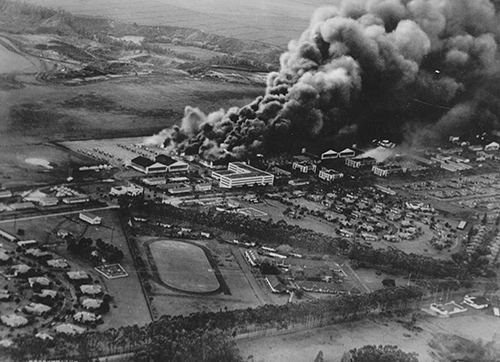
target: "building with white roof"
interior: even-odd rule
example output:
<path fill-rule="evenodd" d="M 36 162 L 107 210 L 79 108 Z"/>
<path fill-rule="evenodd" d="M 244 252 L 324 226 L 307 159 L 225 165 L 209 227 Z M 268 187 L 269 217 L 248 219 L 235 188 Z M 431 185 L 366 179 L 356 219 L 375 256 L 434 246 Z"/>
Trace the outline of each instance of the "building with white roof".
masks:
<path fill-rule="evenodd" d="M 322 159 L 320 160 L 328 160 L 335 159 L 339 158 L 339 153 L 336 151 L 331 149 L 321 154 L 320 158 Z"/>
<path fill-rule="evenodd" d="M 274 181 L 274 175 L 268 172 L 258 169 L 243 162 L 232 162 L 228 164 L 228 169 L 220 171 L 216 170 L 212 171 L 212 176 L 214 179 L 219 181 L 219 187 L 225 188 L 229 188 L 245 186 L 264 185 L 273 185 Z"/>
<path fill-rule="evenodd" d="M 81 212 L 80 214 L 79 212 L 79 219 L 84 221 L 92 225 L 97 225 L 101 224 L 102 220 L 102 218 L 96 215 L 89 213 L 85 212 Z"/>

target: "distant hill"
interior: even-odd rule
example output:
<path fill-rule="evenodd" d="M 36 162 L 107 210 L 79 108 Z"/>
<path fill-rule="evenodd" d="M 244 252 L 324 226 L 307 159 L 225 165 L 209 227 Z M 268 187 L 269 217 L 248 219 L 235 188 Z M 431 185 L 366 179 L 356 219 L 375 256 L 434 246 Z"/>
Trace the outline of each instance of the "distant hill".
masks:
<path fill-rule="evenodd" d="M 260 42 L 248 41 L 206 33 L 197 29 L 169 26 L 150 26 L 124 23 L 104 18 L 75 15 L 63 10 L 57 10 L 30 4 L 5 0 L 0 0 L 0 30 L 12 33 L 55 34 L 63 36 L 77 36 L 89 39 L 97 39 L 108 36 L 118 37 L 135 35 L 144 37 L 146 43 L 161 42 L 182 44 L 217 51 L 236 57 L 248 58 L 256 62 L 264 64 L 271 68 L 277 67 L 279 56 L 284 50 L 280 47 Z"/>

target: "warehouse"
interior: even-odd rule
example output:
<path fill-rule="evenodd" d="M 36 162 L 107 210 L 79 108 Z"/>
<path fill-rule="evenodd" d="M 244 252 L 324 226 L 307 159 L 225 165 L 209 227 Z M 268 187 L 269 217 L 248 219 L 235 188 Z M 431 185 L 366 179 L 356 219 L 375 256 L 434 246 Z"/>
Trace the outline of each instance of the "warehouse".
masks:
<path fill-rule="evenodd" d="M 228 169 L 221 171 L 213 171 L 212 176 L 214 179 L 219 181 L 219 186 L 223 188 L 229 188 L 245 186 L 264 185 L 273 185 L 274 181 L 274 175 L 251 166 L 243 162 L 232 162 L 228 164 Z"/>
<path fill-rule="evenodd" d="M 168 172 L 187 172 L 189 168 L 188 164 L 184 162 L 176 160 L 166 155 L 158 155 L 155 160 L 156 162 L 166 166 Z"/>
<path fill-rule="evenodd" d="M 350 158 L 355 157 L 356 154 L 355 151 L 349 148 L 347 148 L 339 152 L 339 158 Z"/>
<path fill-rule="evenodd" d="M 339 158 L 339 153 L 334 150 L 329 150 L 321 154 L 321 160 L 326 160 L 335 159 Z"/>
<path fill-rule="evenodd" d="M 168 171 L 168 167 L 158 162 L 153 161 L 144 157 L 140 156 L 131 160 L 131 167 L 138 171 L 146 174 L 163 173 Z"/>

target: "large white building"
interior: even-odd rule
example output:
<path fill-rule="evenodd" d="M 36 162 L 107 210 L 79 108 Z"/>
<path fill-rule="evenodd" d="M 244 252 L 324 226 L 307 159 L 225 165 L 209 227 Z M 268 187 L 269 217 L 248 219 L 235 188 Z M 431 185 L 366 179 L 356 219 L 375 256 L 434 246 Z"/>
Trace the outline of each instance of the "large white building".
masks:
<path fill-rule="evenodd" d="M 219 171 L 217 170 L 212 171 L 212 176 L 214 179 L 219 181 L 219 186 L 223 188 L 229 188 L 245 186 L 264 185 L 273 185 L 274 181 L 274 175 L 268 172 L 262 171 L 243 162 L 232 162 L 228 164 L 228 169 Z"/>

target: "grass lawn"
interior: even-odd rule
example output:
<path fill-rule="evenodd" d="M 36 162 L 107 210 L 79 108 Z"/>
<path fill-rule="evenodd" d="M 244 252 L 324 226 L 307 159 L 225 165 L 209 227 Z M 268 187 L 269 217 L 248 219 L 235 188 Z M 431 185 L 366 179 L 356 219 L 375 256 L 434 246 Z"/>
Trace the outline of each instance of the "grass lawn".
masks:
<path fill-rule="evenodd" d="M 183 242 L 171 240 L 160 240 L 152 243 L 149 246 L 161 280 L 169 287 L 183 291 L 195 293 L 203 293 L 212 292 L 218 289 L 220 285 L 204 252 L 201 248 L 195 245 Z"/>

